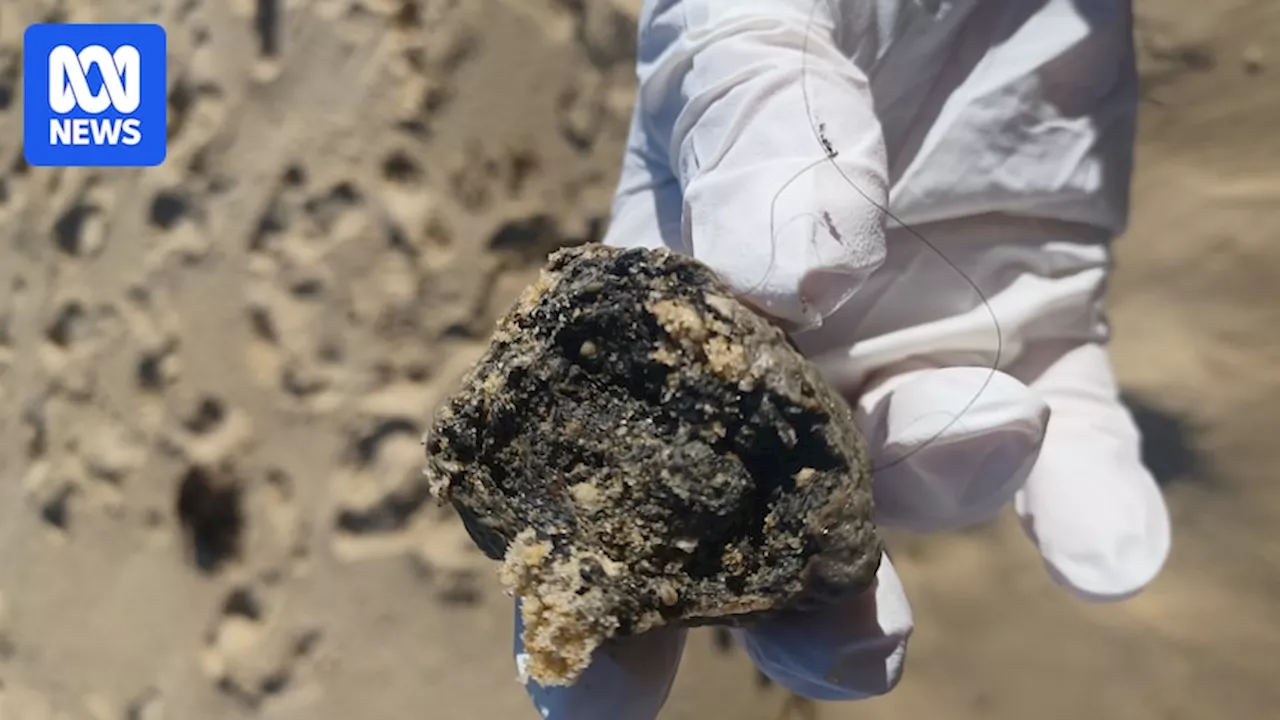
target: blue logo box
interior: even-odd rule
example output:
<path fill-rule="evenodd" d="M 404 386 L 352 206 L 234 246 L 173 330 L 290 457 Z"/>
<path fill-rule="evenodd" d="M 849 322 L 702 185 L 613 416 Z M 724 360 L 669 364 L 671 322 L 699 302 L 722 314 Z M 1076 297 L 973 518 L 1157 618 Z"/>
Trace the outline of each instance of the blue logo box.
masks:
<path fill-rule="evenodd" d="M 98 167 L 157 166 L 165 160 L 167 140 L 167 41 L 165 30 L 158 24 L 34 24 L 25 31 L 23 53 L 24 155 L 30 166 Z"/>

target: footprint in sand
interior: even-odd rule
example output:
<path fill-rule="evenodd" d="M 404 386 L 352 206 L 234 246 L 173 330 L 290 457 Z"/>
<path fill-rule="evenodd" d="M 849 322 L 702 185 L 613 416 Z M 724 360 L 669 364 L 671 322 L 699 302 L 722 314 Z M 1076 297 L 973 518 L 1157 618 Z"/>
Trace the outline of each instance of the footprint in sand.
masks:
<path fill-rule="evenodd" d="M 147 223 L 158 243 L 144 261 L 148 270 L 154 272 L 164 267 L 172 260 L 189 267 L 204 261 L 213 248 L 212 239 L 206 229 L 203 213 L 193 193 L 182 187 L 171 187 L 158 190 L 153 194 L 148 208 Z"/>
<path fill-rule="evenodd" d="M 126 289 L 124 300 L 117 306 L 123 318 L 129 340 L 127 350 L 133 363 L 132 383 L 137 392 L 133 394 L 134 406 L 130 414 L 132 425 L 148 433 L 159 431 L 166 415 L 166 395 L 180 380 L 182 373 L 181 355 L 182 321 L 173 306 L 172 299 L 164 288 L 140 282 Z"/>
<path fill-rule="evenodd" d="M 289 407 L 311 412 L 329 412 L 342 405 L 352 380 L 345 359 L 344 319 L 339 311 L 341 295 L 344 291 L 333 274 L 329 258 L 335 251 L 364 237 L 371 220 L 363 195 L 351 182 L 339 181 L 310 193 L 307 174 L 300 165 L 285 170 L 273 199 L 263 214 L 249 240 L 251 278 L 246 316 L 251 336 L 248 348 L 250 369 L 262 385 L 276 388 Z"/>
<path fill-rule="evenodd" d="M 423 2 L 419 0 L 400 0 L 382 6 L 389 11 L 390 39 L 397 51 L 389 63 L 387 71 L 397 90 L 395 97 L 396 106 L 391 112 L 397 128 L 420 140 L 431 137 L 433 120 L 460 91 L 455 78 L 460 68 L 478 52 L 480 39 L 473 26 L 468 5 L 454 0 L 443 2 Z"/>
<path fill-rule="evenodd" d="M 50 236 L 59 251 L 68 256 L 82 259 L 95 257 L 102 252 L 107 240 L 108 221 L 113 205 L 113 193 L 99 175 L 87 175 L 80 183 L 77 189 L 64 201 L 62 210 L 57 213 L 50 231 Z"/>
<path fill-rule="evenodd" d="M 452 508 L 433 506 L 425 510 L 413 548 L 409 557 L 416 575 L 431 585 L 438 599 L 445 604 L 469 606 L 481 602 L 484 585 L 482 581 L 491 569 L 489 562 L 476 547 Z"/>
<path fill-rule="evenodd" d="M 99 362 L 125 334 L 119 309 L 110 304 L 93 304 L 83 293 L 83 288 L 77 288 L 64 293 L 53 303 L 51 311 L 44 318 L 44 335 L 38 354 L 53 391 L 76 403 L 87 403 L 96 391 Z"/>
<path fill-rule="evenodd" d="M 254 484 L 248 496 L 248 504 L 251 510 L 250 523 L 260 529 L 254 535 L 255 544 L 253 548 L 255 564 L 264 568 L 258 575 L 266 582 L 273 585 L 289 576 L 298 577 L 306 575 L 310 568 L 310 524 L 298 503 L 296 483 L 287 471 L 272 466 L 264 471 L 261 481 Z"/>
<path fill-rule="evenodd" d="M 287 622 L 281 602 L 272 602 L 260 588 L 248 584 L 231 589 L 225 596 L 220 611 L 206 635 L 199 657 L 201 669 L 219 691 L 249 710 L 258 711 L 268 704 L 313 683 L 310 675 L 324 635 L 318 630 L 297 627 Z"/>
<path fill-rule="evenodd" d="M 59 394 L 51 394 L 30 400 L 22 415 L 22 426 L 25 436 L 27 470 L 21 481 L 25 498 L 55 541 L 63 542 L 70 537 L 78 513 L 103 513 L 112 518 L 123 517 L 125 510 L 125 490 L 128 480 L 145 464 L 150 452 L 149 440 L 140 432 L 103 410 L 98 403 L 79 402 Z"/>
<path fill-rule="evenodd" d="M 181 183 L 155 189 L 146 209 L 146 223 L 157 243 L 146 259 L 147 268 L 155 270 L 174 260 L 185 266 L 196 265 L 203 261 L 216 249 L 213 238 L 218 229 L 211 230 L 206 207 L 211 199 L 228 191 L 234 182 L 220 169 L 218 146 L 229 114 L 223 88 L 217 78 L 216 61 L 210 49 L 197 38 L 187 63 L 173 83 L 168 98 L 169 117 L 167 130 L 169 149 L 167 162 L 185 166 L 187 170 Z"/>
<path fill-rule="evenodd" d="M 454 157 L 446 179 L 452 200 L 461 211 L 473 214 L 501 207 L 494 215 L 506 219 L 519 217 L 540 218 L 549 226 L 555 226 L 554 220 L 545 211 L 546 190 L 543 173 L 543 158 L 529 140 L 513 140 L 491 147 L 476 139 L 465 145 Z M 533 260 L 539 264 L 546 259 L 544 253 Z"/>
<path fill-rule="evenodd" d="M 351 561 L 405 553 L 415 543 L 414 532 L 419 513 L 428 503 L 430 496 L 422 474 L 421 429 L 418 423 L 404 418 L 365 421 L 367 426 L 349 431 L 349 447 L 334 480 L 338 501 L 332 537 L 333 551 L 339 559 Z"/>
<path fill-rule="evenodd" d="M 401 380 L 366 398 L 362 408 L 368 414 L 362 426 L 350 431 L 350 447 L 334 481 L 338 502 L 331 539 L 333 553 L 338 559 L 350 562 L 393 556 L 406 556 L 417 576 L 430 583 L 442 602 L 472 606 L 480 600 L 483 559 L 452 509 L 438 506 L 431 498 L 422 473 L 423 459 L 421 440 L 422 427 L 416 418 L 426 417 L 437 398 L 438 385 L 416 384 Z"/>
<path fill-rule="evenodd" d="M 606 85 L 604 78 L 594 72 L 583 72 L 578 79 L 562 89 L 557 101 L 557 120 L 561 136 L 577 151 L 583 153 L 589 152 L 595 145 L 604 127 L 607 116 L 604 96 Z"/>
<path fill-rule="evenodd" d="M 74 461 L 80 473 L 81 483 L 77 488 L 83 495 L 88 506 L 114 517 L 122 517 L 125 509 L 127 483 L 146 463 L 150 454 L 150 444 L 141 431 L 101 412 L 91 412 L 77 425 L 74 449 Z"/>
<path fill-rule="evenodd" d="M 67 531 L 69 511 L 68 507 L 73 489 L 70 484 L 53 479 L 53 460 L 50 456 L 50 445 L 49 428 L 46 417 L 48 400 L 38 399 L 29 403 L 21 414 L 21 424 L 24 440 L 27 469 L 22 479 L 22 488 L 24 495 L 35 509 L 43 523 L 49 528 L 56 539 L 63 540 Z"/>

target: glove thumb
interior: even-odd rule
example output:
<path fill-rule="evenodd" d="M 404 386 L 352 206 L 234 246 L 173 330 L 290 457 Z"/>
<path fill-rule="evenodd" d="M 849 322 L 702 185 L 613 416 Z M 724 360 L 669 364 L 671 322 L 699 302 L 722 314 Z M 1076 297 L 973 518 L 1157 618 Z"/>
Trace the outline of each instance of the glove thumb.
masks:
<path fill-rule="evenodd" d="M 988 520 L 1022 488 L 1038 457 L 1049 420 L 1049 406 L 1022 382 L 1000 371 L 978 367 L 917 368 L 900 372 L 877 384 L 859 398 L 856 417 L 871 449 L 878 524 L 919 532 L 952 530 Z"/>
<path fill-rule="evenodd" d="M 514 653 L 521 680 L 541 717 L 547 720 L 596 720 L 600 718 L 619 720 L 655 720 L 670 691 L 686 639 L 686 630 L 662 628 L 634 637 L 612 642 L 596 651 L 589 667 L 573 685 L 565 687 L 544 687 L 528 679 L 524 670 L 528 660 L 522 640 L 524 628 L 518 600 L 515 607 Z"/>

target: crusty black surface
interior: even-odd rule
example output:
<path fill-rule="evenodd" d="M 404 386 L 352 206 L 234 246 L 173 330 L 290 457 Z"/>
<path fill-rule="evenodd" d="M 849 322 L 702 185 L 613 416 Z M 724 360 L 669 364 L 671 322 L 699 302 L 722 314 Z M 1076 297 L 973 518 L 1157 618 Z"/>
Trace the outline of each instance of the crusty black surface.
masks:
<path fill-rule="evenodd" d="M 633 634 L 664 624 L 733 623 L 785 609 L 838 600 L 866 589 L 879 564 L 881 545 L 871 519 L 872 505 L 866 454 L 847 407 L 775 328 L 734 299 L 716 275 L 697 261 L 667 252 L 588 245 L 554 253 L 540 278 L 500 322 L 490 349 L 439 412 L 427 436 L 428 474 L 433 494 L 457 508 L 476 543 L 493 559 L 503 559 L 503 581 L 523 598 L 530 675 L 544 684 L 568 683 L 586 667 L 591 650 L 610 637 Z"/>

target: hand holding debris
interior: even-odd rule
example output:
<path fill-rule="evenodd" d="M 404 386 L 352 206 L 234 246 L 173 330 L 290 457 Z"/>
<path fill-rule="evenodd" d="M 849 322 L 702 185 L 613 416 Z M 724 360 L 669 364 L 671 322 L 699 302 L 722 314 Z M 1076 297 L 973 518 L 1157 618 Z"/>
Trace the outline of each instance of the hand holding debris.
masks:
<path fill-rule="evenodd" d="M 845 600 L 871 586 L 883 552 L 873 524 L 869 458 L 848 406 L 772 324 L 733 298 L 730 289 L 701 262 L 662 250 L 624 250 L 592 245 L 555 252 L 541 276 L 500 322 L 488 352 L 441 409 L 427 439 L 429 481 L 436 496 L 456 506 L 474 540 L 492 559 L 502 559 L 501 579 L 521 600 L 528 676 L 542 685 L 566 685 L 577 679 L 603 642 L 669 625 L 738 624 L 770 615 Z"/>

